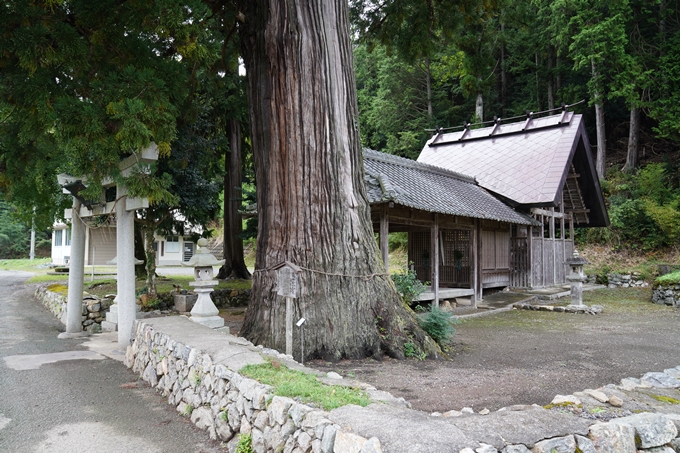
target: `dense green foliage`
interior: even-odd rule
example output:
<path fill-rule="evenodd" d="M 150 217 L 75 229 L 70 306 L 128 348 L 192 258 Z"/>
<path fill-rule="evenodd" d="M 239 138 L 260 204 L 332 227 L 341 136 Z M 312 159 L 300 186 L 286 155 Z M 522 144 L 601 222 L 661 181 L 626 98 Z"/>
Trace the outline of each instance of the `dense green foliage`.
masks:
<path fill-rule="evenodd" d="M 394 283 L 398 292 L 405 303 L 410 304 L 422 294 L 426 290 L 426 286 L 429 285 L 429 282 L 421 282 L 417 277 L 415 272 L 408 267 L 398 272 L 392 273 L 390 277 Z"/>
<path fill-rule="evenodd" d="M 618 171 L 612 171 L 603 187 L 609 203 L 608 209 L 611 222 L 610 228 L 581 231 L 580 240 L 610 244 L 617 248 L 631 248 L 647 251 L 676 245 L 680 239 L 680 203 L 679 168 L 676 162 L 651 163 L 634 174 L 628 174 Z"/>
<path fill-rule="evenodd" d="M 451 312 L 445 311 L 438 307 L 433 305 L 428 311 L 420 316 L 419 321 L 421 326 L 435 341 L 441 345 L 445 345 L 449 343 L 455 333 L 455 328 L 452 326 L 458 322 Z"/>
<path fill-rule="evenodd" d="M 30 252 L 30 227 L 19 222 L 13 212 L 12 206 L 5 202 L 0 201 L 0 259 L 25 258 L 29 256 Z M 43 231 L 36 231 L 36 256 L 44 256 L 49 254 L 51 244 L 48 235 Z"/>

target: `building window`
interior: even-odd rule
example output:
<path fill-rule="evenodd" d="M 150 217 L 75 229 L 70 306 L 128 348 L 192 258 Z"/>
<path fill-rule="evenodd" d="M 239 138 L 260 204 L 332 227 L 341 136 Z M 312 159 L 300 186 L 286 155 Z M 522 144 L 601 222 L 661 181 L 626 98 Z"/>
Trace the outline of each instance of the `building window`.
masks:
<path fill-rule="evenodd" d="M 70 246 L 71 242 L 71 237 L 70 228 L 69 230 L 68 228 L 64 230 L 64 245 L 66 246 Z"/>
<path fill-rule="evenodd" d="M 166 237 L 166 244 L 165 251 L 168 253 L 179 253 L 180 251 L 180 247 L 179 240 L 178 236 L 170 236 Z"/>
<path fill-rule="evenodd" d="M 57 246 L 62 246 L 62 231 L 64 230 L 55 230 L 54 233 L 54 245 Z"/>

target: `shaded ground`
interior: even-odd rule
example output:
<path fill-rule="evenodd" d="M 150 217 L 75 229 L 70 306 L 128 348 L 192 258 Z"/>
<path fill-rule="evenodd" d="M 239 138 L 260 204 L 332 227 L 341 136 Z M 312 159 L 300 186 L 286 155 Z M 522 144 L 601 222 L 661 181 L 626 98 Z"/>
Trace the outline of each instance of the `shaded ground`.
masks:
<path fill-rule="evenodd" d="M 486 407 L 491 410 L 515 404 L 548 404 L 556 394 L 566 394 L 618 382 L 625 377 L 639 377 L 647 371 L 658 371 L 680 365 L 680 310 L 652 304 L 650 289 L 592 290 L 584 295 L 585 303 L 604 305 L 605 311 L 597 316 L 522 310 L 514 310 L 487 316 L 468 319 L 458 325 L 448 361 L 382 360 L 345 361 L 334 364 L 314 360 L 307 365 L 317 369 L 336 372 L 366 382 L 411 402 L 416 409 L 432 412 L 472 407 L 477 411 Z"/>

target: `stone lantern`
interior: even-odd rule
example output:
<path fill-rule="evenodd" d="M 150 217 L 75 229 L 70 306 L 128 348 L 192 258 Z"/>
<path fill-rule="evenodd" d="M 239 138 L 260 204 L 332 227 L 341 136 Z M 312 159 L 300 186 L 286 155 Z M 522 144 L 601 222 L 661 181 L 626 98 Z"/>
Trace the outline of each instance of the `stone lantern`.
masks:
<path fill-rule="evenodd" d="M 219 281 L 213 279 L 213 266 L 220 266 L 225 263 L 225 260 L 218 260 L 208 251 L 207 246 L 208 242 L 206 238 L 202 238 L 197 241 L 198 250 L 185 266 L 190 266 L 194 267 L 194 273 L 195 281 L 189 283 L 194 289 L 198 296 L 197 300 L 191 312 L 191 320 L 212 328 L 219 328 L 224 326 L 224 319 L 218 316 L 219 311 L 211 299 L 210 294 Z"/>
<path fill-rule="evenodd" d="M 566 260 L 565 262 L 570 268 L 570 273 L 567 277 L 567 279 L 570 283 L 571 287 L 571 305 L 576 306 L 583 306 L 582 296 L 583 290 L 583 283 L 586 279 L 586 277 L 583 270 L 585 265 L 590 263 L 584 258 L 579 256 L 578 252 L 575 248 L 572 258 Z"/>

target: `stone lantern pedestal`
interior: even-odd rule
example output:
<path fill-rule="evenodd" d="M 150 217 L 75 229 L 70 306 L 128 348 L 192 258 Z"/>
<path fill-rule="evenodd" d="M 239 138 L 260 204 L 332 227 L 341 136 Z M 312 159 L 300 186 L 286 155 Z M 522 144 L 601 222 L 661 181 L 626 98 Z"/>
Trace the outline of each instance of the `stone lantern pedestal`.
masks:
<path fill-rule="evenodd" d="M 197 252 L 185 266 L 194 266 L 194 273 L 195 281 L 188 284 L 194 288 L 193 290 L 198 296 L 195 304 L 192 310 L 190 319 L 195 322 L 214 328 L 224 327 L 224 319 L 219 316 L 219 311 L 213 302 L 210 296 L 214 288 L 219 282 L 213 279 L 213 266 L 221 266 L 226 261 L 217 259 L 207 251 L 207 239 L 202 238 L 197 242 L 198 248 Z"/>
<path fill-rule="evenodd" d="M 566 260 L 565 262 L 570 268 L 570 273 L 567 277 L 567 279 L 570 283 L 571 289 L 571 305 L 577 307 L 584 307 L 582 298 L 583 288 L 583 284 L 587 278 L 583 271 L 584 265 L 589 264 L 589 261 L 582 257 L 580 257 L 578 252 L 575 248 L 572 258 Z"/>

